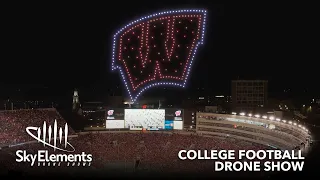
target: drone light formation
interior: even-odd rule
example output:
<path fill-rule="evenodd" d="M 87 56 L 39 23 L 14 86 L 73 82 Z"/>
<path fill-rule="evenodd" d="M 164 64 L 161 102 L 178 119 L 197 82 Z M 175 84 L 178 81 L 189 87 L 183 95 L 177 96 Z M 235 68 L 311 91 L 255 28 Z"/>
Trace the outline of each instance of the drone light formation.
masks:
<path fill-rule="evenodd" d="M 152 87 L 161 86 L 170 86 L 185 87 L 198 47 L 203 44 L 206 21 L 206 10 L 198 10 L 192 9 L 190 10 L 183 10 L 167 11 L 153 14 L 133 21 L 122 28 L 114 35 L 113 43 L 112 64 L 112 70 L 118 70 L 132 102 L 135 102 L 141 94 Z"/>

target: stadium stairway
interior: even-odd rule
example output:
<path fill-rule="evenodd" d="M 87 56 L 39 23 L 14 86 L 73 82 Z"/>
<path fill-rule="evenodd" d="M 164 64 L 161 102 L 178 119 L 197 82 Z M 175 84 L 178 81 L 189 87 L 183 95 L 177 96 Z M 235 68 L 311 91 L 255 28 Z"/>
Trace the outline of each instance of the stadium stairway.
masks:
<path fill-rule="evenodd" d="M 69 111 L 57 110 L 62 117 L 62 118 L 66 120 L 66 121 L 72 128 L 75 132 L 83 131 L 84 127 L 86 123 L 86 119 L 82 116 L 74 112 Z"/>

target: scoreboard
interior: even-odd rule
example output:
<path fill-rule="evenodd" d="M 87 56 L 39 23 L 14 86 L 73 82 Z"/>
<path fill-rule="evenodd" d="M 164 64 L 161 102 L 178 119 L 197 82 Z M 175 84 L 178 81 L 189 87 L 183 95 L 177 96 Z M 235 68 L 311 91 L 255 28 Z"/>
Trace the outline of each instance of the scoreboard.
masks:
<path fill-rule="evenodd" d="M 178 109 L 172 108 L 170 109 L 166 109 L 165 124 L 166 129 L 170 129 L 181 130 L 183 129 L 183 124 L 184 114 L 183 109 Z"/>
<path fill-rule="evenodd" d="M 177 109 L 173 108 L 167 109 L 134 109 L 112 108 L 107 108 L 105 113 L 106 125 L 106 129 L 120 129 L 127 128 L 131 130 L 141 130 L 145 129 L 150 131 L 167 130 L 183 130 L 183 122 L 184 116 L 183 109 Z"/>

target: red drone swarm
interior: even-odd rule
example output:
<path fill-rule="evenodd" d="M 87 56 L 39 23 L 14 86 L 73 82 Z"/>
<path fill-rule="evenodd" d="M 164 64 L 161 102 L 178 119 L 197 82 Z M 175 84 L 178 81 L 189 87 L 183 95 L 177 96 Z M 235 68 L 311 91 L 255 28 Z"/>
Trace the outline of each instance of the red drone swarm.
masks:
<path fill-rule="evenodd" d="M 118 46 L 118 59 L 121 65 L 124 69 L 130 82 L 132 89 L 135 90 L 146 83 L 160 79 L 184 80 L 187 73 L 188 65 L 197 41 L 202 37 L 200 37 L 202 22 L 202 15 L 194 15 L 188 14 L 186 15 L 168 15 L 146 20 L 127 29 L 121 34 Z"/>

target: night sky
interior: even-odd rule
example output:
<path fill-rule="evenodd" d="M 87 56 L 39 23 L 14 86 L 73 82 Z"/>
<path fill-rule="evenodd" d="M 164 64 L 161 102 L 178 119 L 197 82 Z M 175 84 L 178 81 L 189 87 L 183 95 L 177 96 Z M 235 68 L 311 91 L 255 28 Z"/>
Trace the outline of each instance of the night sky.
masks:
<path fill-rule="evenodd" d="M 2 67 L 1 98 L 7 98 L 19 89 L 24 96 L 40 96 L 61 97 L 67 95 L 75 88 L 79 89 L 83 96 L 90 100 L 92 94 L 101 97 L 111 93 L 110 89 L 117 94 L 121 94 L 124 90 L 118 73 L 110 72 L 112 36 L 122 26 L 134 19 L 158 11 L 180 8 L 206 8 L 208 12 L 207 28 L 204 45 L 200 47 L 187 88 L 184 92 L 193 93 L 200 87 L 214 95 L 221 94 L 230 94 L 231 79 L 264 79 L 269 80 L 269 86 L 270 96 L 279 97 L 284 96 L 284 90 L 290 90 L 292 96 L 300 96 L 305 95 L 312 96 L 319 92 L 319 66 L 315 61 L 320 59 L 315 53 L 318 42 L 316 11 L 314 5 L 294 4 L 231 4 L 207 3 L 197 4 L 193 1 L 178 1 L 174 4 L 163 1 L 134 1 L 130 3 L 111 1 L 109 3 L 97 5 L 99 4 L 21 4 L 8 7 L 4 23 L 9 25 L 3 26 L 6 31 L 5 38 L 6 46 L 4 54 L 8 54 L 2 61 Z M 149 90 L 149 95 L 156 91 Z"/>

